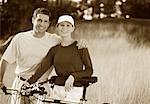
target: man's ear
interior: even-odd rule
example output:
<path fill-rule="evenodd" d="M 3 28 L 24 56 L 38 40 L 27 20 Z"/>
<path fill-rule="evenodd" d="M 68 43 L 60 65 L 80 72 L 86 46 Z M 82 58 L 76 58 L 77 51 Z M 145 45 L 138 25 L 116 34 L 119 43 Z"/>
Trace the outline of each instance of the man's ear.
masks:
<path fill-rule="evenodd" d="M 34 22 L 35 18 L 33 16 L 32 19 L 32 25 Z"/>

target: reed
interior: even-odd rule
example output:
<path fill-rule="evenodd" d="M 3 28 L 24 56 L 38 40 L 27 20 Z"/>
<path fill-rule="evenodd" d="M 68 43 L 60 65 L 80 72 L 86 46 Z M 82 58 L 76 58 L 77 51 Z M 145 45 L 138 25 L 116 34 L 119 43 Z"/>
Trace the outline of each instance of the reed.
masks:
<path fill-rule="evenodd" d="M 148 28 L 150 26 L 146 24 L 145 25 L 140 21 L 129 21 L 131 22 L 125 21 L 113 22 L 107 21 L 101 22 L 97 21 L 99 22 L 87 22 L 77 23 L 76 30 L 74 34 L 75 39 L 76 38 L 80 38 L 85 39 L 88 43 L 88 45 L 92 60 L 94 69 L 94 75 L 98 76 L 98 83 L 89 87 L 87 96 L 88 100 L 88 104 L 100 104 L 104 103 L 117 104 L 149 104 L 150 102 L 150 46 L 150 40 L 149 36 L 150 32 Z"/>
<path fill-rule="evenodd" d="M 86 40 L 88 43 L 89 50 L 93 64 L 94 70 L 94 75 L 98 77 L 98 82 L 89 87 L 87 93 L 87 97 L 88 101 L 87 104 L 100 104 L 104 103 L 117 104 L 150 104 L 150 34 L 149 26 L 150 28 L 150 21 L 140 20 L 103 20 L 99 21 L 87 21 L 89 22 L 77 21 L 76 24 L 76 29 L 73 35 L 74 38 L 78 39 L 80 38 Z M 7 98 L 1 95 L 0 98 L 2 102 L 1 104 L 7 104 Z M 9 77 L 12 73 L 10 71 L 6 73 L 6 79 L 9 79 Z M 7 80 L 7 84 L 8 83 L 13 80 Z M 54 29 L 54 27 L 51 28 Z"/>

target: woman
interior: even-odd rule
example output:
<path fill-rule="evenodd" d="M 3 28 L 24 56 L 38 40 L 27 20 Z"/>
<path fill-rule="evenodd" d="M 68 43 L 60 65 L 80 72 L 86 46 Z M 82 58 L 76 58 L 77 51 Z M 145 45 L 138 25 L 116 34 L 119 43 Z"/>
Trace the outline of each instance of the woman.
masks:
<path fill-rule="evenodd" d="M 55 69 L 56 73 L 60 79 L 60 83 L 59 80 L 54 84 L 59 85 L 60 85 L 61 80 L 62 78 L 66 78 L 65 85 L 64 87 L 58 86 L 55 86 L 54 89 L 55 94 L 52 97 L 64 100 L 72 99 L 73 96 L 76 96 L 76 98 L 73 98 L 74 101 L 80 100 L 82 93 L 83 88 L 81 87 L 73 87 L 74 81 L 79 78 L 88 77 L 89 77 L 92 75 L 93 71 L 93 69 L 89 53 L 87 48 L 78 49 L 77 42 L 77 41 L 72 38 L 71 35 L 72 33 L 75 29 L 74 23 L 74 19 L 71 16 L 67 15 L 64 15 L 60 16 L 56 25 L 56 30 L 57 28 L 58 33 L 62 38 L 62 40 L 60 44 L 50 49 L 50 50 L 47 55 L 40 64 L 36 67 L 37 69 L 34 75 L 29 79 L 26 81 L 29 82 L 31 84 L 35 82 L 53 65 Z M 78 92 L 74 94 L 73 94 L 74 92 Z"/>

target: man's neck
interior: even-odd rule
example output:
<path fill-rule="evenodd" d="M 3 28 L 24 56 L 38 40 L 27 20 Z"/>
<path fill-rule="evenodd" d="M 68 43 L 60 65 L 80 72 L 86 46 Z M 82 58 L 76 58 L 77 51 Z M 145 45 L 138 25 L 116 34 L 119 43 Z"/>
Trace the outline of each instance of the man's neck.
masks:
<path fill-rule="evenodd" d="M 37 38 L 41 38 L 46 35 L 44 34 L 46 33 L 41 33 L 33 31 L 33 36 Z"/>

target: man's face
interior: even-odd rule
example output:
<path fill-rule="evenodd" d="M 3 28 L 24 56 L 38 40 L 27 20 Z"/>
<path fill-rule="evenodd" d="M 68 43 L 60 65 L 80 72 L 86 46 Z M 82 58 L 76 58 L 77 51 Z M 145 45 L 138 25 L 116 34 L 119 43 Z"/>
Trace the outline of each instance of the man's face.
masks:
<path fill-rule="evenodd" d="M 50 23 L 49 18 L 49 16 L 44 14 L 37 14 L 37 17 L 33 17 L 32 19 L 33 29 L 36 33 L 42 34 L 45 33 L 48 28 Z"/>

